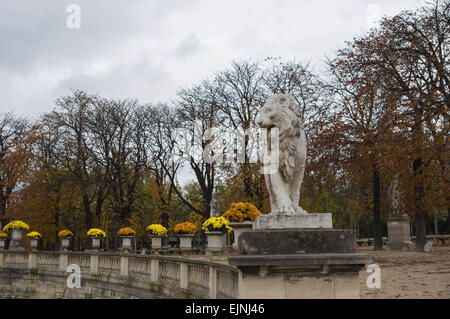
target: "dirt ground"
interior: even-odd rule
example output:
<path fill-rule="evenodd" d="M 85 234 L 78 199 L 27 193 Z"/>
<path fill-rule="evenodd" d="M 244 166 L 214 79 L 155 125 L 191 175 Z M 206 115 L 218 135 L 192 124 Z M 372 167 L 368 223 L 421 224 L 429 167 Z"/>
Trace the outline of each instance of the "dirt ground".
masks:
<path fill-rule="evenodd" d="M 358 252 L 374 254 L 375 258 L 375 263 L 380 266 L 381 274 L 381 288 L 367 288 L 367 277 L 372 273 L 368 273 L 366 267 L 360 271 L 360 290 L 362 299 L 406 299 L 410 298 L 429 299 L 450 299 L 450 246 L 437 246 L 429 253 L 405 252 L 393 252 L 385 251 L 374 252 L 372 247 L 367 247 L 357 248 Z"/>

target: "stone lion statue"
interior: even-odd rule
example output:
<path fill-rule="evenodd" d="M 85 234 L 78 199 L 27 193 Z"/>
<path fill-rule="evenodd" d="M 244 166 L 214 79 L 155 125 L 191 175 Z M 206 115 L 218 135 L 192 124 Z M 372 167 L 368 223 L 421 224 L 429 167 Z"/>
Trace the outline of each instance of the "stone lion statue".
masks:
<path fill-rule="evenodd" d="M 284 215 L 307 214 L 299 205 L 300 193 L 300 188 L 303 180 L 306 158 L 306 139 L 300 112 L 300 108 L 291 94 L 276 94 L 269 98 L 260 110 L 256 120 L 259 126 L 268 130 L 267 134 L 268 138 L 267 143 L 269 153 L 276 154 L 272 153 L 276 145 L 271 139 L 270 131 L 274 128 L 278 128 L 279 133 L 278 141 L 278 167 L 269 174 L 265 173 L 265 180 L 270 197 L 271 209 L 271 214 Z"/>

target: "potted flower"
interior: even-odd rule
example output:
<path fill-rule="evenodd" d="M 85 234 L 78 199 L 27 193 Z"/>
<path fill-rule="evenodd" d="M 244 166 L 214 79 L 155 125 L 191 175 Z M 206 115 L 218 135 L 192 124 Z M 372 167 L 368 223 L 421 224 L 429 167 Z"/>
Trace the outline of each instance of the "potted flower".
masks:
<path fill-rule="evenodd" d="M 161 249 L 161 238 L 165 236 L 167 236 L 167 229 L 163 226 L 159 224 L 152 224 L 148 226 L 147 226 L 146 230 L 149 231 L 151 239 L 152 239 L 152 249 Z"/>
<path fill-rule="evenodd" d="M 107 236 L 105 232 L 103 230 L 96 228 L 91 228 L 87 233 L 87 235 L 91 238 L 92 244 L 92 248 L 95 249 L 99 249 L 100 247 L 101 239 L 106 237 Z"/>
<path fill-rule="evenodd" d="M 194 235 L 195 234 L 197 230 L 197 226 L 194 224 L 190 222 L 183 222 L 185 223 L 180 223 L 175 225 L 174 230 L 178 237 L 180 241 L 180 250 L 184 251 L 189 250 L 192 248 L 192 242 Z"/>
<path fill-rule="evenodd" d="M 8 237 L 8 235 L 6 233 L 2 232 L 0 234 L 0 249 L 4 250 L 5 248 L 6 241 Z"/>
<path fill-rule="evenodd" d="M 70 245 L 70 241 L 73 236 L 73 234 L 70 230 L 66 229 L 65 229 L 58 232 L 58 237 L 61 238 L 61 248 L 62 246 L 63 250 L 67 250 L 68 249 Z"/>
<path fill-rule="evenodd" d="M 41 237 L 41 234 L 35 231 L 32 231 L 26 235 L 29 239 L 30 237 L 30 244 L 33 250 L 36 250 L 38 246 L 38 243 Z"/>
<path fill-rule="evenodd" d="M 208 219 L 202 224 L 202 228 L 205 232 L 207 236 L 208 243 L 207 250 L 208 253 L 219 253 L 223 251 L 224 247 L 224 234 L 233 230 L 230 226 L 228 226 L 229 221 L 223 217 L 212 217 Z"/>
<path fill-rule="evenodd" d="M 230 221 L 229 226 L 233 228 L 234 235 L 234 239 L 233 248 L 237 250 L 237 245 L 239 236 L 244 232 L 251 231 L 253 221 L 261 215 L 261 213 L 253 204 L 249 203 L 244 203 L 240 202 L 238 203 L 232 203 L 230 209 L 223 214 L 222 216 L 226 218 Z"/>
<path fill-rule="evenodd" d="M 3 231 L 4 232 L 8 234 L 11 233 L 11 243 L 10 245 L 11 249 L 24 249 L 24 248 L 21 243 L 23 236 L 23 231 L 25 230 L 29 230 L 30 228 L 26 223 L 20 220 L 16 220 L 11 222 L 4 226 Z"/>
<path fill-rule="evenodd" d="M 125 228 L 121 228 L 118 232 L 118 234 L 122 240 L 122 249 L 126 250 L 131 249 L 132 245 L 132 238 L 133 240 L 135 233 L 136 235 L 136 231 L 129 227 L 123 227 Z"/>

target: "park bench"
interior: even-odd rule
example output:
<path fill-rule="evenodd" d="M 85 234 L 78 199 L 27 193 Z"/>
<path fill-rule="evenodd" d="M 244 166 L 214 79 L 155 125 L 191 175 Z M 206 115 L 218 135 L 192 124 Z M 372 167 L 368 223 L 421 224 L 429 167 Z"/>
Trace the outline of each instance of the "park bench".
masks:
<path fill-rule="evenodd" d="M 374 238 L 360 238 L 356 240 L 356 242 L 360 248 L 363 244 L 365 244 L 368 246 L 371 246 L 374 242 Z M 386 244 L 388 240 L 388 238 L 387 237 L 383 237 L 382 239 L 383 241 L 383 245 L 387 245 Z"/>
<path fill-rule="evenodd" d="M 435 245 L 438 245 L 440 241 L 442 244 L 442 246 L 445 246 L 449 244 L 450 236 L 450 235 L 443 234 L 441 235 L 427 235 L 427 241 L 429 240 L 433 241 Z M 412 236 L 411 239 L 414 243 L 415 242 L 416 236 Z"/>

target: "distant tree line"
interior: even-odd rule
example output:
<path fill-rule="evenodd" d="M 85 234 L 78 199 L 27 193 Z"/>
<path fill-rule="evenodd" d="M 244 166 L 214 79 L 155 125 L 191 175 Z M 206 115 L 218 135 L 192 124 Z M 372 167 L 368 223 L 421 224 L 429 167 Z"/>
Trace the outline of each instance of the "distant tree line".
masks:
<path fill-rule="evenodd" d="M 36 230 L 40 231 L 48 244 L 53 245 L 57 241 L 56 232 L 66 227 L 83 237 L 89 227 L 99 227 L 112 234 L 123 226 L 133 226 L 142 237 L 146 225 L 158 222 L 171 229 L 175 223 L 188 220 L 199 224 L 209 216 L 212 193 L 216 193 L 223 211 L 227 210 L 232 202 L 251 202 L 266 214 L 271 211 L 260 163 L 251 163 L 248 136 L 244 137 L 244 163 L 217 163 L 193 158 L 186 165 L 194 174 L 195 180 L 184 185 L 179 182 L 184 166 L 172 156 L 178 142 L 173 136 L 174 128 L 197 129 L 196 121 L 201 123 L 202 134 L 211 127 L 244 131 L 255 125 L 258 110 L 269 96 L 276 93 L 292 93 L 301 109 L 308 143 L 308 158 L 300 205 L 311 213 L 329 212 L 333 214 L 335 228 L 353 228 L 362 236 L 375 236 L 375 249 L 382 249 L 382 237 L 386 232 L 385 219 L 392 209 L 386 194 L 394 175 L 398 173 L 402 197 L 400 210 L 413 217 L 417 251 L 423 251 L 433 214 L 437 218 L 442 230 L 447 231 L 450 224 L 450 195 L 449 182 L 450 150 L 448 142 L 450 93 L 450 4 L 449 0 L 433 2 L 415 11 L 403 11 L 396 16 L 382 18 L 379 26 L 345 44 L 334 56 L 326 58 L 327 72 L 318 76 L 308 63 L 276 58 L 237 61 L 194 86 L 180 90 L 174 100 L 153 104 L 141 104 L 135 99 L 110 99 L 78 90 L 57 99 L 55 110 L 36 119 L 25 119 L 11 113 L 0 114 L 0 220 L 3 226 L 9 220 L 23 218 Z M 201 145 L 205 149 L 211 141 L 206 139 Z"/>

